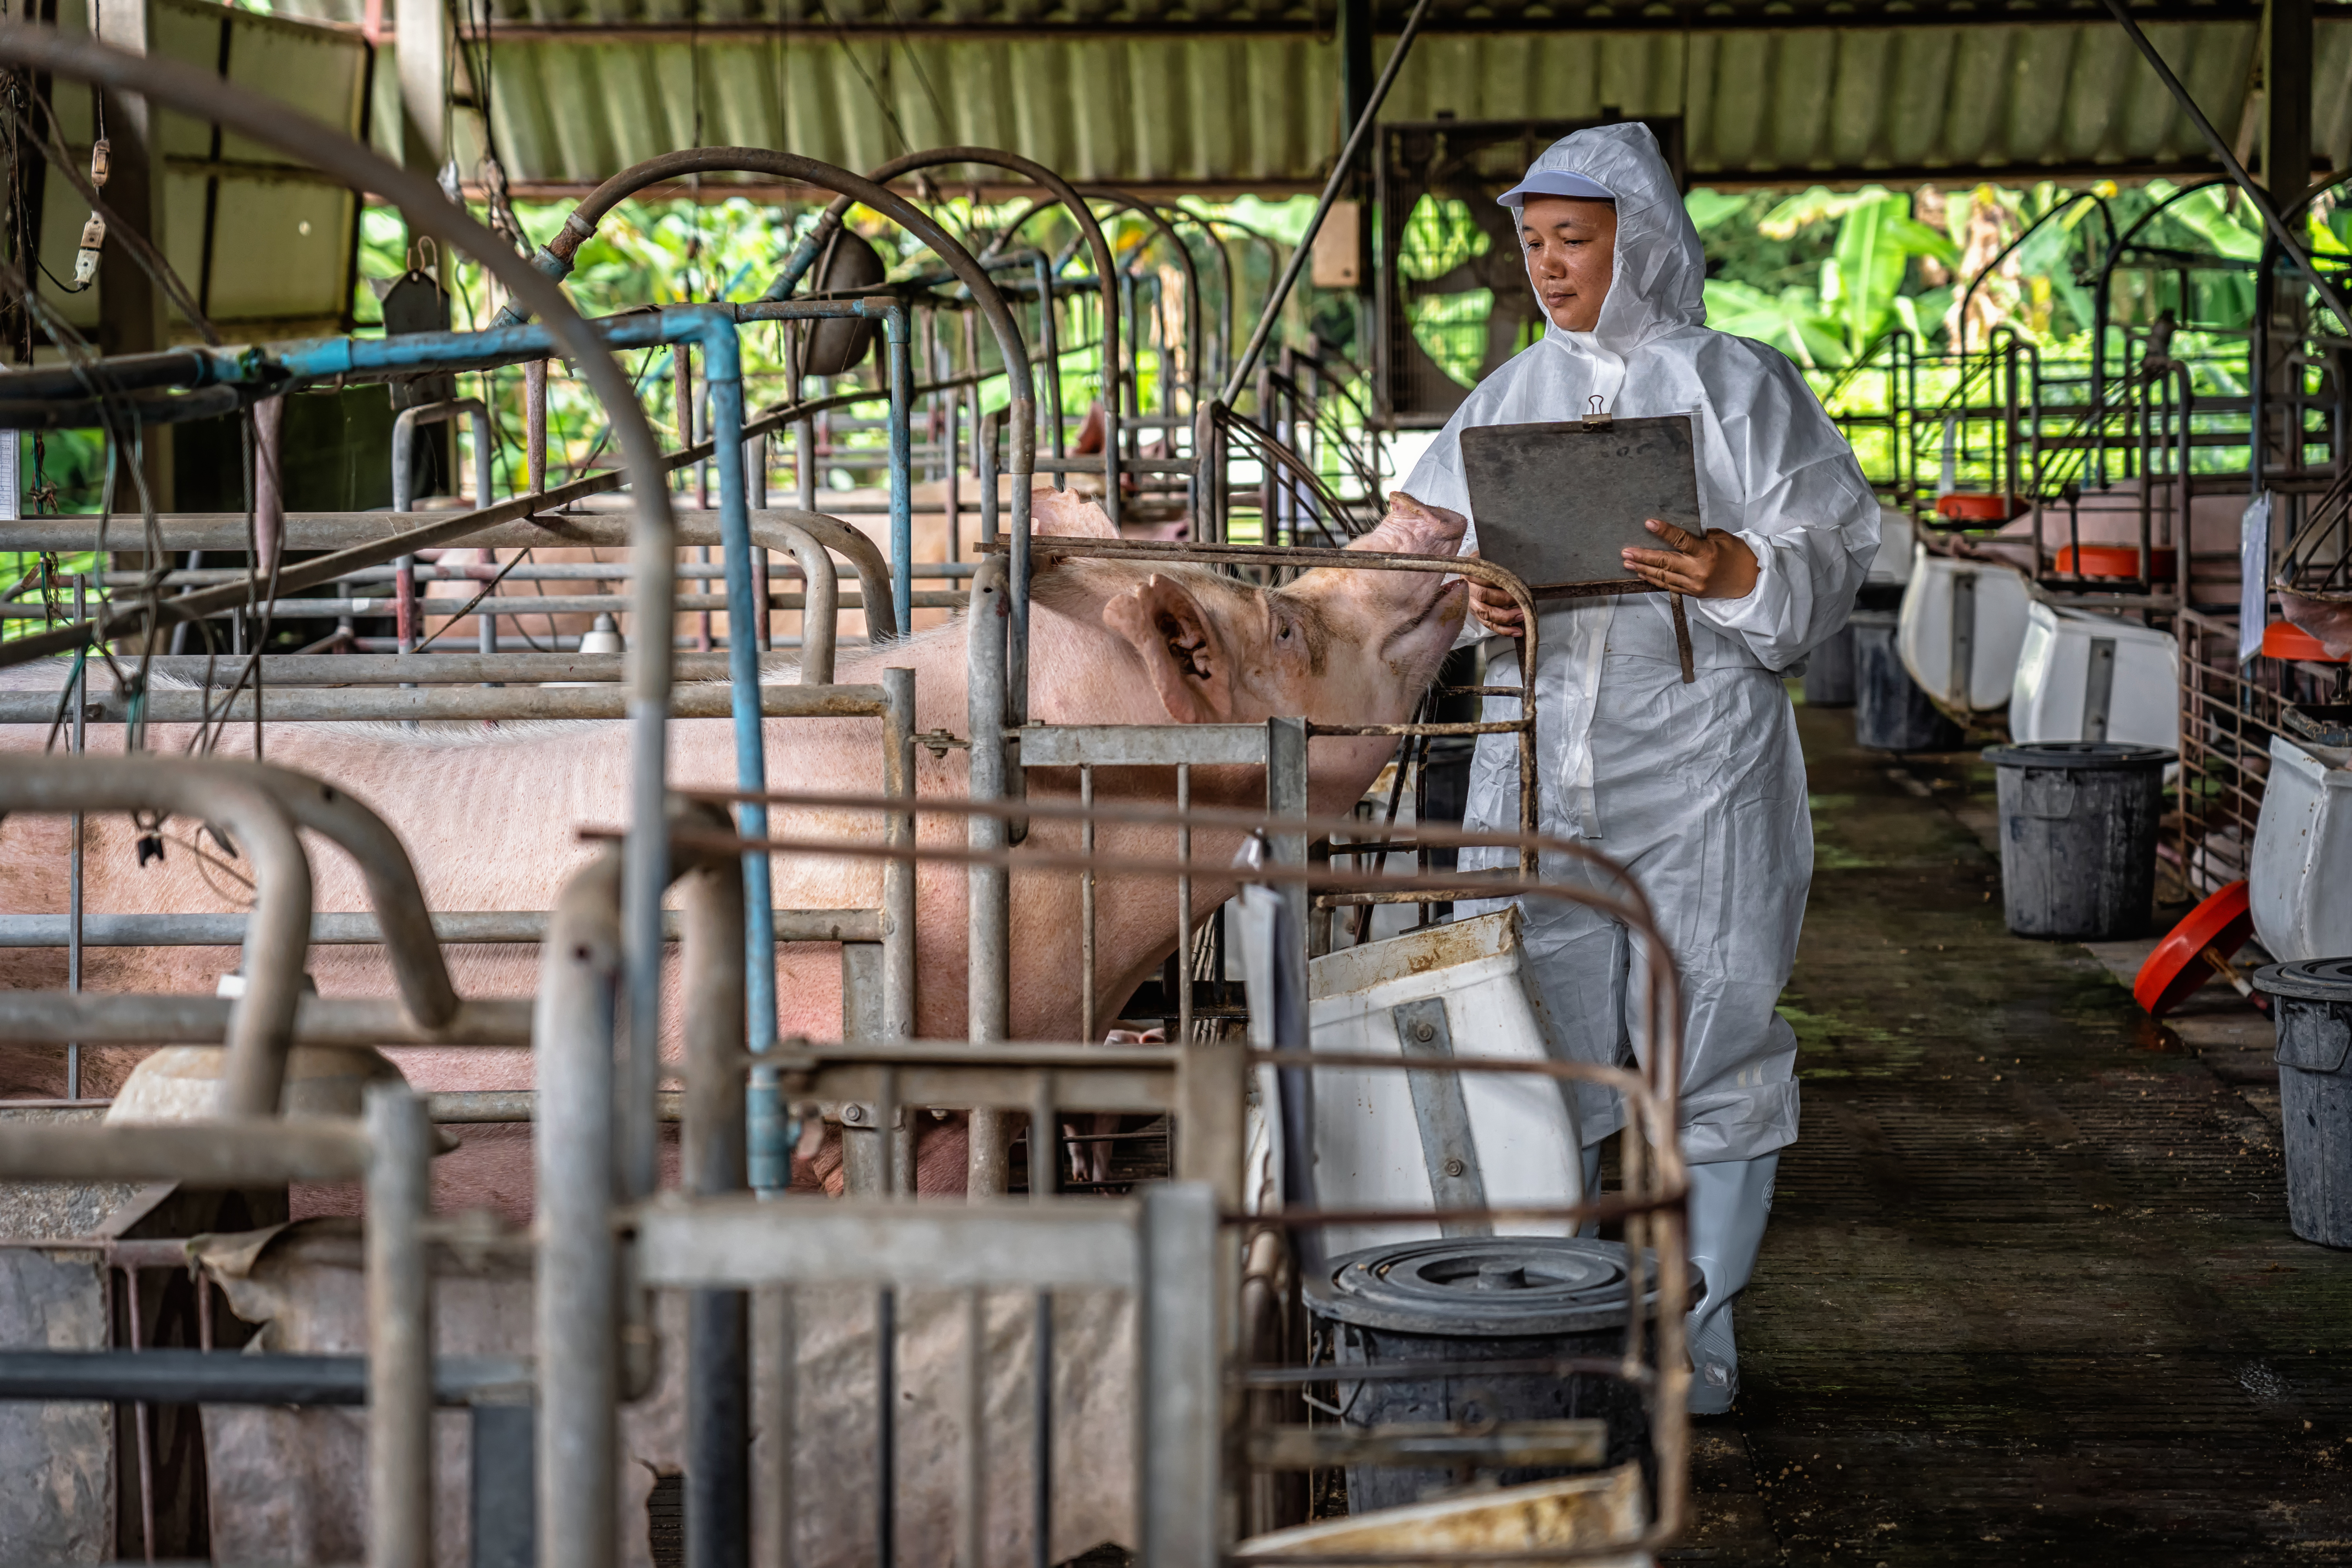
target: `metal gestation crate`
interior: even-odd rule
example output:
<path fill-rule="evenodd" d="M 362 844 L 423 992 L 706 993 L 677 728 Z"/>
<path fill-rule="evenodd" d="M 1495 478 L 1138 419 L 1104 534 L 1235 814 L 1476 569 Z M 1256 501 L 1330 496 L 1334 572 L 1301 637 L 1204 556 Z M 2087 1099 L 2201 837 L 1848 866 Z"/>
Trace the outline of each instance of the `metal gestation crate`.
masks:
<path fill-rule="evenodd" d="M 2165 857 L 2188 892 L 2199 896 L 2248 876 L 2274 737 L 2303 746 L 2352 743 L 2339 717 L 2352 710 L 2352 689 L 2345 668 L 2259 657 L 2241 663 L 2238 617 L 2189 609 L 2179 616 L 2181 689 L 2180 777 Z"/>
<path fill-rule="evenodd" d="M 657 1199 L 607 1224 L 637 1240 L 636 1279 L 703 1291 L 853 1284 L 883 1292 L 876 1321 L 888 1333 L 895 1291 L 962 1291 L 964 1334 L 945 1387 L 963 1391 L 952 1542 L 975 1562 L 1003 1493 L 985 1479 L 994 1453 L 979 1390 L 996 1385 L 982 1362 L 979 1291 L 1036 1291 L 1030 1357 L 1039 1400 L 1050 1383 L 1055 1290 L 1114 1289 L 1138 1293 L 1138 1543 L 1148 1564 L 1332 1559 L 1252 1546 L 1242 1534 L 1255 1477 L 1275 1471 L 1397 1462 L 1394 1434 L 1265 1419 L 1282 1405 L 1259 1396 L 1332 1382 L 1332 1366 L 1288 1363 L 1277 1344 L 1251 1342 L 1238 1309 L 1257 1233 L 1300 1240 L 1334 1225 L 1622 1221 L 1632 1255 L 1655 1263 L 1633 1271 L 1624 1354 L 1558 1368 L 1625 1381 L 1645 1410 L 1655 1510 L 1634 1538 L 1620 1536 L 1499 1554 L 1403 1545 L 1352 1560 L 1573 1562 L 1654 1548 L 1675 1538 L 1687 1506 L 1682 1178 L 1674 1111 L 1680 1009 L 1674 964 L 1637 888 L 1612 864 L 1580 846 L 1524 834 L 1419 828 L 1430 843 L 1567 855 L 1585 871 L 1574 881 L 1486 875 L 1410 877 L 1345 871 L 1268 857 L 1246 869 L 1197 854 L 1200 835 L 1258 835 L 1269 845 L 1345 835 L 1358 820 L 1065 800 L 930 799 L 914 808 L 999 825 L 1023 818 L 1079 823 L 1089 843 L 1077 850 L 1005 847 L 977 834 L 966 847 L 679 832 L 675 849 L 712 866 L 747 852 L 959 865 L 1019 878 L 1066 875 L 1229 881 L 1417 899 L 1518 896 L 1564 900 L 1601 910 L 1646 937 L 1653 1050 L 1646 1076 L 1583 1063 L 1450 1059 L 1436 1070 L 1519 1073 L 1604 1084 L 1628 1101 L 1622 1193 L 1572 1205 L 1368 1210 L 1325 1208 L 1294 1186 L 1275 1212 L 1250 1212 L 1244 1182 L 1244 1098 L 1248 1071 L 1417 1070 L 1423 1060 L 1307 1049 L 1303 943 L 1279 943 L 1276 1017 L 1260 1012 L 1252 1032 L 1271 1047 L 1245 1048 L 1232 1020 L 1188 1033 L 1173 1047 L 917 1042 L 831 1046 L 789 1040 L 769 1054 L 689 1046 L 687 1096 L 689 1197 Z M 1174 1183 L 1120 1201 L 1059 1196 L 1053 1163 L 1033 1161 L 1028 1199 L 908 1204 L 905 1192 L 835 1201 L 788 1196 L 760 1205 L 725 1196 L 695 1149 L 717 1149 L 753 1069 L 772 1073 L 798 1117 L 814 1118 L 825 1104 L 860 1103 L 882 1146 L 875 1169 L 898 1173 L 899 1106 L 991 1105 L 1049 1129 L 1071 1108 L 1175 1113 Z M 1051 1537 L 1051 1402 L 1032 1406 L 1026 1510 L 1034 1540 Z M 710 1409 L 730 1410 L 763 1375 L 760 1346 L 708 1362 Z M 890 1420 L 875 1422 L 878 1561 L 896 1561 Z M 1091 847 L 1092 829 L 1104 823 L 1168 831 L 1174 854 L 1107 856 Z M 769 792 L 773 807 L 900 813 L 903 798 Z M 1500 1463 L 1510 1436 L 1464 1430 L 1452 1435 L 1454 1463 Z M 889 1352 L 876 1359 L 878 1407 L 901 1400 Z M 755 1489 L 753 1512 L 809 1491 L 796 1481 Z M 1648 1291 L 1655 1290 L 1655 1350 L 1645 1340 Z M 734 791 L 695 795 L 713 806 L 740 804 Z M 542 1017 L 572 1013 L 542 990 Z"/>

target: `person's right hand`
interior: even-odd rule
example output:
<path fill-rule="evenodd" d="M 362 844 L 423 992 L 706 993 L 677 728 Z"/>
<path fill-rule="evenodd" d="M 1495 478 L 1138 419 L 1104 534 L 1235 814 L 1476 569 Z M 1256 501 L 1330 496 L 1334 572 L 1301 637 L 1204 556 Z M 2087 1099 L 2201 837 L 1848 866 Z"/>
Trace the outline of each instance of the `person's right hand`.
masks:
<path fill-rule="evenodd" d="M 1469 589 L 1474 611 L 1480 622 L 1493 633 L 1516 637 L 1524 636 L 1523 615 L 1517 601 L 1501 588 L 1470 578 Z M 1475 550 L 1465 552 L 1465 558 L 1477 558 L 1478 552 Z"/>

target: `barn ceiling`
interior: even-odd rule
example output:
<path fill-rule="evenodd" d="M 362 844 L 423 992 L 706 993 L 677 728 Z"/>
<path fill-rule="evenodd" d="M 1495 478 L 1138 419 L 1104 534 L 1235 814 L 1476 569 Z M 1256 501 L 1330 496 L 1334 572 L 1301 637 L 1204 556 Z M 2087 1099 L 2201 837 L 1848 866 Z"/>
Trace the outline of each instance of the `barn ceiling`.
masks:
<path fill-rule="evenodd" d="M 1340 140 L 1331 3 L 1286 6 L 1265 0 L 488 0 L 491 19 L 470 33 L 487 71 L 488 123 L 511 182 L 526 193 L 577 190 L 646 156 L 702 142 L 775 145 L 857 169 L 911 148 L 958 142 L 1007 147 L 1083 180 L 1149 189 L 1294 191 L 1318 186 Z M 2095 0 L 2012 0 L 1979 7 L 1964 0 L 1718 0 L 1685 6 L 1439 2 L 1383 112 L 1388 121 L 1581 120 L 1609 114 L 1683 117 L 1694 182 L 1776 184 L 1925 178 L 2142 177 L 2211 166 L 2195 131 Z M 2258 119 L 2258 5 L 2146 6 L 2147 30 L 2226 134 Z M 2352 169 L 2352 5 L 2321 5 L 2313 117 L 2320 164 Z M 469 167 L 483 152 L 478 115 L 458 115 L 459 157 Z M 362 0 L 297 0 L 331 15 L 359 10 Z M 1376 14 L 1392 23 L 1406 0 L 1376 0 Z"/>

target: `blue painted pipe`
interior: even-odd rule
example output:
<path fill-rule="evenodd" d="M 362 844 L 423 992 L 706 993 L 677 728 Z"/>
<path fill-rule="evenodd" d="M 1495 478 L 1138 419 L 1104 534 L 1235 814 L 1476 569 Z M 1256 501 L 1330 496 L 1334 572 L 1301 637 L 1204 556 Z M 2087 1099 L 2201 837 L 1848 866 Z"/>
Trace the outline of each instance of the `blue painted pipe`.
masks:
<path fill-rule="evenodd" d="M 889 397 L 888 458 L 891 491 L 890 509 L 893 595 L 897 623 L 902 636 L 911 631 L 911 388 L 913 382 L 908 323 L 906 310 L 894 305 L 886 315 Z M 950 529 L 956 527 L 956 520 L 950 519 Z"/>

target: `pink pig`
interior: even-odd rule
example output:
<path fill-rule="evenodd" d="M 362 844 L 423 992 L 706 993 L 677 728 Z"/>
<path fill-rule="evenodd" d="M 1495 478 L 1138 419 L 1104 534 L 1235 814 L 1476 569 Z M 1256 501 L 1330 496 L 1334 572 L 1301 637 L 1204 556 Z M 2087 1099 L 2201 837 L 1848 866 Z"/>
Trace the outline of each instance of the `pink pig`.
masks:
<path fill-rule="evenodd" d="M 1467 597 L 1462 582 L 1439 573 L 1313 569 L 1280 588 L 1260 588 L 1196 567 L 1080 560 L 1043 566 L 1034 581 L 1030 650 L 1031 718 L 1047 724 L 1255 723 L 1280 714 L 1341 725 L 1405 721 L 1462 626 Z M 620 723 L 563 722 L 407 731 L 376 724 L 283 724 L 268 732 L 268 761 L 333 781 L 382 814 L 406 842 L 435 910 L 542 910 L 594 849 L 577 830 L 625 820 L 628 738 Z M 1079 888 L 1070 872 L 1015 872 L 1012 883 L 1011 1031 L 1016 1039 L 1070 1039 L 1079 1028 Z M 169 824 L 167 859 L 140 868 L 128 821 L 110 815 L 88 823 L 88 911 L 224 911 L 243 909 L 242 868 L 185 822 Z M 961 868 L 926 864 L 918 877 L 918 1030 L 928 1038 L 965 1033 L 967 930 Z M 1164 881 L 1099 879 L 1096 996 L 1114 1008 L 1174 950 L 1171 897 Z M 770 779 L 778 788 L 879 793 L 880 757 L 874 721 L 770 721 L 765 731 Z M 840 661 L 840 681 L 872 682 L 887 666 L 916 669 L 919 731 L 966 729 L 966 636 L 962 620 Z M 16 816 L 0 823 L 0 911 L 60 912 L 66 900 L 67 829 L 63 819 Z M 442 1198 L 529 1213 L 528 1131 L 475 1128 L 464 1151 L 436 1163 Z M 210 993 L 238 954 L 216 949 L 90 949 L 84 984 L 98 991 Z M 793 945 L 779 952 L 782 1034 L 836 1038 L 841 1028 L 839 956 L 831 946 Z M 880 901 L 878 862 L 779 855 L 773 875 L 779 908 L 872 907 Z M 531 1081 L 526 1051 L 422 1048 L 393 1053 L 415 1087 L 436 1090 L 520 1088 Z M 1316 741 L 1309 770 L 1314 810 L 1347 810 L 1394 750 L 1384 737 Z M 1465 534 L 1465 520 L 1396 495 L 1385 521 L 1352 548 L 1452 557 Z M 536 947 L 458 945 L 446 951 L 461 994 L 524 995 L 535 989 Z M 732 787 L 730 727 L 721 720 L 673 721 L 671 778 L 677 787 Z M 373 948 L 318 947 L 309 963 L 322 994 L 390 994 L 390 973 Z M 879 841 L 879 819 L 864 813 L 775 810 L 770 830 L 780 838 Z M 59 1093 L 61 1052 L 0 1047 L 0 1096 Z M 338 851 L 311 844 L 318 910 L 366 909 L 358 873 Z M 1259 770 L 1196 768 L 1192 798 L 1201 805 L 1263 806 Z M 1100 510 L 1057 492 L 1037 495 L 1037 533 L 1111 537 Z M 1100 770 L 1097 799 L 1172 803 L 1172 769 Z M 961 1122 L 949 1121 L 924 1140 L 921 1186 L 961 1187 Z M 0 951 L 0 984 L 63 987 L 62 951 Z M 1098 852 L 1164 858 L 1174 850 L 1169 831 L 1104 825 Z M 86 1050 L 85 1093 L 109 1094 L 142 1053 L 130 1047 Z M 962 794 L 966 756 L 917 751 L 919 792 Z M 1036 796 L 1076 796 L 1075 771 L 1032 769 L 1028 786 Z M 1029 843 L 1076 850 L 1077 825 L 1037 819 Z M 1233 883 L 1207 877 L 1192 883 L 1196 921 L 1232 894 Z M 965 819 L 936 815 L 919 824 L 925 842 L 962 842 Z M 1226 864 L 1239 839 L 1198 833 L 1193 852 L 1206 865 Z M 37 726 L 0 730 L 0 755 L 42 743 Z M 148 744 L 167 756 L 187 745 L 185 731 L 157 727 Z M 230 727 L 222 749 L 249 755 L 250 728 Z M 92 751 L 119 749 L 119 731 L 92 730 Z"/>

